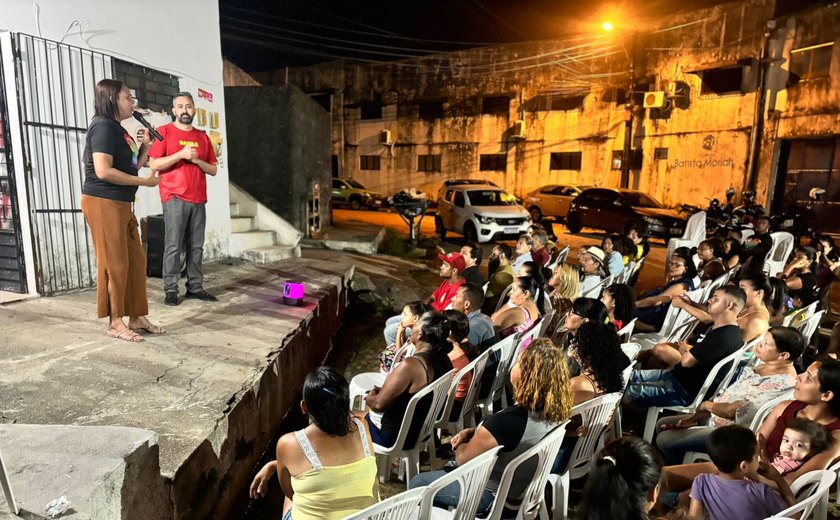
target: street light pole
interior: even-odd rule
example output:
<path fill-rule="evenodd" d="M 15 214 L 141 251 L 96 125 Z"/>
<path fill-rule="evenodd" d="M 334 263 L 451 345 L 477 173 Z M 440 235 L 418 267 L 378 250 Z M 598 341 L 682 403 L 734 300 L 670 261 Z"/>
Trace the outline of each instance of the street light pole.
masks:
<path fill-rule="evenodd" d="M 635 65 L 635 33 L 632 37 L 630 59 L 630 68 L 629 70 L 630 82 L 626 100 L 624 144 L 622 156 L 620 186 L 623 190 L 629 188 L 630 179 L 631 152 L 633 127 L 634 109 Z"/>

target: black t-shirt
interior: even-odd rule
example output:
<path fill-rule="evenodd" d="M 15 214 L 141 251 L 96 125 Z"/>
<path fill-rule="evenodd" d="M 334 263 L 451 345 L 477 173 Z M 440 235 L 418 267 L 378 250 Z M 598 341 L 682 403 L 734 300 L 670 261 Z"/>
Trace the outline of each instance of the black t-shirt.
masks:
<path fill-rule="evenodd" d="M 464 270 L 461 274 L 464 279 L 465 279 L 467 283 L 471 283 L 477 285 L 480 287 L 484 286 L 485 281 L 481 275 L 478 266 L 472 266 Z"/>
<path fill-rule="evenodd" d="M 798 296 L 802 298 L 807 304 L 815 300 L 819 293 L 817 275 L 809 271 L 808 273 L 801 273 L 793 275 L 792 277 L 799 277 L 802 285 L 801 289 L 797 290 L 791 290 L 789 293 L 791 297 Z"/>
<path fill-rule="evenodd" d="M 105 153 L 111 155 L 113 159 L 113 167 L 129 175 L 137 176 L 137 161 L 139 149 L 134 140 L 116 120 L 103 116 L 95 116 L 88 127 L 85 150 L 83 155 L 85 163 L 85 182 L 82 190 L 85 195 L 127 202 L 134 202 L 137 186 L 127 186 L 115 184 L 101 180 L 96 176 L 93 160 L 93 153 Z"/>
<path fill-rule="evenodd" d="M 723 358 L 731 354 L 743 345 L 742 333 L 738 325 L 726 325 L 722 327 L 712 329 L 697 340 L 690 352 L 697 362 L 693 367 L 688 368 L 678 365 L 673 369 L 672 373 L 689 395 L 693 398 L 701 388 L 712 367 Z M 716 385 L 720 380 L 725 374 L 726 370 L 721 370 L 715 381 Z"/>

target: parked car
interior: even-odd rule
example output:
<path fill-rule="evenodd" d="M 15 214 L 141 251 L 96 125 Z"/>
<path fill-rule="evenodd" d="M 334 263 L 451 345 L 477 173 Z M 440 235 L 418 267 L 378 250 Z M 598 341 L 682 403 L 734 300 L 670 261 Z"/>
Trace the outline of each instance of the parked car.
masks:
<path fill-rule="evenodd" d="M 448 230 L 463 234 L 466 239 L 482 243 L 497 240 L 515 238 L 526 232 L 531 222 L 530 216 L 525 208 L 510 199 L 510 195 L 499 188 L 491 186 L 460 185 L 447 187 L 438 202 L 437 214 L 435 218 L 436 233 L 444 239 Z"/>
<path fill-rule="evenodd" d="M 358 182 L 352 179 L 342 179 L 333 177 L 332 182 L 332 202 L 336 205 L 347 205 L 354 210 L 358 210 L 364 207 L 375 210 L 383 206 L 384 202 L 383 196 L 379 193 L 367 189 Z"/>
<path fill-rule="evenodd" d="M 437 193 L 436 201 L 441 200 L 444 196 L 446 189 L 455 186 L 477 185 L 480 186 L 490 186 L 500 188 L 499 186 L 491 181 L 489 181 L 478 179 L 448 179 L 443 182 Z"/>
<path fill-rule="evenodd" d="M 630 190 L 621 190 L 601 188 L 592 188 L 582 191 L 571 203 L 565 224 L 572 233 L 578 233 L 584 226 L 612 232 L 622 232 L 627 221 L 631 219 L 636 219 L 644 222 L 650 235 L 665 238 L 682 236 L 686 226 L 686 219 L 671 209 L 666 208 L 652 197 L 642 192 Z"/>
<path fill-rule="evenodd" d="M 572 200 L 585 189 L 591 188 L 588 186 L 559 185 L 546 185 L 527 194 L 524 199 L 523 204 L 530 212 L 532 220 L 539 221 L 546 217 L 558 219 L 564 219 L 568 213 L 569 207 Z"/>

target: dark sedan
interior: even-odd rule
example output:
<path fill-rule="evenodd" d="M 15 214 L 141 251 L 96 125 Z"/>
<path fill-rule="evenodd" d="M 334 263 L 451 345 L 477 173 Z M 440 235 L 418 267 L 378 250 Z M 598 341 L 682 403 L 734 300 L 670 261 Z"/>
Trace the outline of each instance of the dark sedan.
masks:
<path fill-rule="evenodd" d="M 622 233 L 627 220 L 637 220 L 645 223 L 649 235 L 665 238 L 682 236 L 686 226 L 686 220 L 673 210 L 666 208 L 652 197 L 639 191 L 598 188 L 586 189 L 572 201 L 566 221 L 568 229 L 573 233 L 579 232 L 583 226 L 613 232 Z"/>

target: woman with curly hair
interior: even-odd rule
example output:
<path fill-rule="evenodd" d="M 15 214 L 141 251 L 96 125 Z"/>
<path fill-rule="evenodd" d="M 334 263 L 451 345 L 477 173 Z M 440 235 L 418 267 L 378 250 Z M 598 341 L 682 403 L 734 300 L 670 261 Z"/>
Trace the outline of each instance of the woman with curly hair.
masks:
<path fill-rule="evenodd" d="M 631 362 L 621 349 L 620 342 L 615 329 L 612 325 L 593 322 L 587 322 L 581 326 L 570 347 L 570 355 L 574 357 L 580 366 L 580 375 L 576 376 L 571 379 L 572 390 L 574 394 L 574 404 L 577 405 L 604 394 L 621 391 L 624 387 L 622 372 Z"/>
<path fill-rule="evenodd" d="M 609 315 L 610 322 L 619 330 L 629 323 L 633 318 L 636 308 L 634 291 L 627 284 L 613 284 L 603 289 L 600 299 L 605 306 Z"/>
<path fill-rule="evenodd" d="M 489 417 L 478 428 L 467 428 L 452 437 L 451 442 L 456 462 L 460 465 L 498 446 L 502 446 L 486 487 L 479 502 L 477 516 L 485 516 L 496 499 L 515 503 L 521 499 L 535 468 L 536 460 L 529 461 L 520 467 L 514 477 L 507 497 L 495 497 L 501 477 L 509 462 L 541 440 L 546 435 L 569 417 L 573 402 L 568 370 L 563 353 L 549 341 L 536 339 L 527 350 L 523 351 L 511 370 L 510 378 L 514 391 L 515 404 Z M 434 506 L 447 508 L 457 506 L 460 494 L 460 487 L 456 482 L 443 488 L 434 498 Z M 444 475 L 444 470 L 420 474 L 410 481 L 410 488 L 426 486 Z"/>

